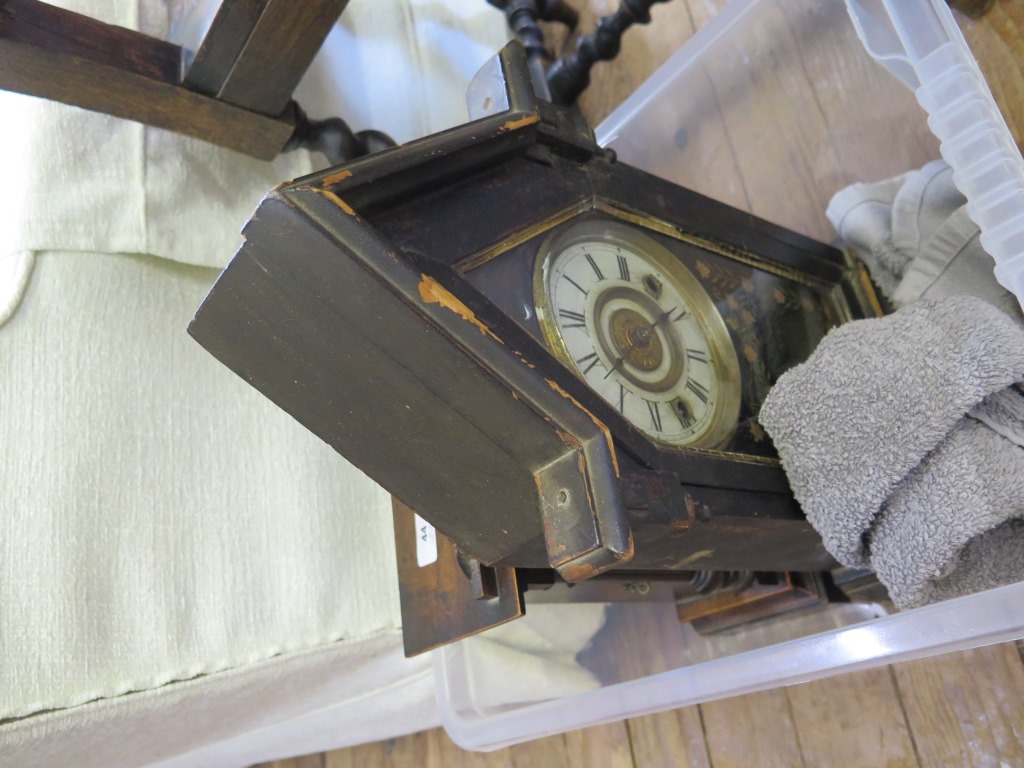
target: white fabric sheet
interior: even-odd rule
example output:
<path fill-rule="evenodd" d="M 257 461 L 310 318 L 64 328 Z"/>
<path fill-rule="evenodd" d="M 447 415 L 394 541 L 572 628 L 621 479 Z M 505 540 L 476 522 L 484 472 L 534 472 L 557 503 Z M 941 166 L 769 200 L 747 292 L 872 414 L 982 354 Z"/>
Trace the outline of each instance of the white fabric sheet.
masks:
<path fill-rule="evenodd" d="M 5 438 L 0 444 L 0 765 L 228 766 L 393 736 L 436 724 L 427 659 L 403 660 L 388 495 L 190 341 L 184 329 L 203 296 L 241 240 L 237 234 L 267 188 L 313 169 L 318 160 L 301 151 L 264 163 L 156 129 L 15 94 L 0 93 L 0 166 L 6 171 L 0 198 L 0 420 Z M 312 116 L 343 115 L 355 128 L 376 127 L 403 141 L 464 120 L 463 93 L 470 74 L 506 41 L 503 16 L 478 0 L 438 3 L 417 0 L 353 0 L 298 94 Z M 106 21 L 165 37 L 200 33 L 205 11 L 191 2 L 66 0 L 63 5 Z M 458 42 L 441 52 L 431 49 L 438 38 Z"/>
<path fill-rule="evenodd" d="M 0 651 L 10 683 L 0 690 L 0 714 L 12 718 L 151 688 L 341 641 L 359 640 L 400 626 L 388 495 L 248 385 L 230 374 L 183 332 L 217 272 L 147 257 L 48 252 L 39 255 L 24 302 L 0 333 L 0 358 L 6 362 L 0 405 L 7 440 L 0 442 L 5 535 L 0 567 L 5 598 L 0 601 Z"/>

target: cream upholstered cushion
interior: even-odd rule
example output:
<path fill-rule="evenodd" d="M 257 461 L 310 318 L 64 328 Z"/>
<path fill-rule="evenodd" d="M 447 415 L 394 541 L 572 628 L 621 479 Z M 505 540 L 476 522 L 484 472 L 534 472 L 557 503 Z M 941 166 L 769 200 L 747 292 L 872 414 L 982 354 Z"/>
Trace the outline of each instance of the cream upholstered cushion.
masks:
<path fill-rule="evenodd" d="M 428 661 L 402 658 L 389 500 L 383 491 L 204 352 L 184 332 L 190 317 L 239 242 L 237 232 L 268 187 L 311 170 L 316 159 L 299 152 L 265 164 L 159 130 L 22 96 L 0 93 L 0 165 L 6 172 L 0 200 L 6 219 L 0 233 L 0 588 L 0 765 L 235 765 L 391 736 L 436 724 Z M 355 127 L 381 127 L 401 141 L 464 119 L 453 111 L 470 74 L 505 39 L 502 15 L 472 0 L 459 11 L 410 0 L 353 0 L 317 65 L 322 75 L 301 86 L 309 94 L 332 91 L 322 73 L 343 62 L 348 68 L 334 95 Z M 176 22 L 210 15 L 193 5 L 81 0 L 73 8 L 112 22 L 172 37 Z M 436 34 L 473 44 L 451 51 L 455 64 L 420 48 Z M 422 93 L 435 91 L 449 112 L 436 117 Z M 391 83 L 376 96 L 361 77 L 371 75 Z M 421 62 L 415 77 L 397 78 L 411 60 Z M 331 114 L 331 103 L 314 100 L 310 113 Z"/>
<path fill-rule="evenodd" d="M 6 363 L 0 402 L 6 438 L 0 445 L 5 556 L 0 561 L 5 598 L 0 603 L 0 655 L 6 667 L 0 710 L 9 719 L 165 685 L 343 641 L 356 642 L 394 632 L 400 626 L 388 495 L 241 380 L 231 375 L 183 332 L 186 324 L 218 272 L 146 256 L 50 251 L 38 255 L 22 304 L 0 331 L 0 358 Z"/>

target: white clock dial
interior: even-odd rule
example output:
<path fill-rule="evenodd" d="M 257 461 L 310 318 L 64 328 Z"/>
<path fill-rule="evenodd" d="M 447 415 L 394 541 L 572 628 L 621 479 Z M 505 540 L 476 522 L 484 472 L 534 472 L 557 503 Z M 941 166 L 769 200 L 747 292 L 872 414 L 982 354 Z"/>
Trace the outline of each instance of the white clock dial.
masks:
<path fill-rule="evenodd" d="M 709 296 L 678 260 L 649 237 L 618 223 L 591 220 L 554 239 L 542 253 L 535 287 L 538 315 L 550 343 L 569 366 L 630 422 L 658 441 L 676 445 L 712 447 L 720 445 L 732 432 L 739 411 L 738 364 L 728 333 Z"/>

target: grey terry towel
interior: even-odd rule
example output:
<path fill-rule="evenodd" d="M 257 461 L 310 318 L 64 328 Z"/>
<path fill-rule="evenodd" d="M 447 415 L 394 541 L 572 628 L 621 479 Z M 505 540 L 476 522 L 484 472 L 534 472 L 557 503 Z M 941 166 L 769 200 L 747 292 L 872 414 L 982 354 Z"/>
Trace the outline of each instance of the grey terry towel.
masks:
<path fill-rule="evenodd" d="M 870 534 L 871 565 L 901 607 L 911 607 L 1024 579 L 1024 453 L 1021 448 L 1008 444 L 1005 438 L 973 419 L 962 419 L 944 440 L 904 479 L 886 501 Z"/>
<path fill-rule="evenodd" d="M 770 394 L 760 416 L 779 451 L 796 496 L 832 554 L 845 564 L 873 568 L 900 607 L 910 607 L 1024 579 L 1024 396 L 1019 384 L 1024 376 L 1024 325 L 1017 300 L 994 281 L 992 260 L 979 245 L 979 229 L 969 218 L 948 166 L 940 161 L 892 180 L 848 187 L 833 198 L 827 213 L 842 237 L 863 258 L 877 284 L 901 311 L 885 318 L 855 322 L 833 331 L 805 364 L 785 374 Z"/>
<path fill-rule="evenodd" d="M 808 361 L 783 375 L 768 397 L 759 417 L 777 447 L 796 497 L 832 554 L 845 565 L 873 567 L 900 607 L 914 606 L 959 593 L 1024 579 L 1024 533 L 1014 519 L 1024 516 L 1024 448 L 985 423 L 1005 423 L 1006 433 L 1019 435 L 1014 418 L 1024 407 L 1012 385 L 1024 379 L 1024 330 L 1005 314 L 977 297 L 953 297 L 938 301 L 921 301 L 885 318 L 853 322 L 831 331 Z M 999 581 L 988 580 L 995 574 L 978 541 L 989 530 L 991 540 L 980 541 L 1014 555 L 998 567 Z M 978 405 L 978 418 L 964 417 Z"/>

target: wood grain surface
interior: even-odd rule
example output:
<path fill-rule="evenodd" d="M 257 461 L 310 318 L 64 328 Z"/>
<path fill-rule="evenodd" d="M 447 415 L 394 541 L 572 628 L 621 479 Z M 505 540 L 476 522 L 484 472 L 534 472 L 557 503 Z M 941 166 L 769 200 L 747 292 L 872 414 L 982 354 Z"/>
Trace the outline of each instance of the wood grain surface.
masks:
<path fill-rule="evenodd" d="M 630 732 L 625 721 L 576 731 L 564 735 L 564 743 L 568 759 L 567 764 L 569 768 L 633 768 L 634 764 Z"/>
<path fill-rule="evenodd" d="M 770 766 L 1024 766 L 1024 666 L 1019 645 L 1008 643 L 726 699 L 589 729 L 481 755 L 460 752 L 441 730 L 272 765 L 282 768 L 338 768 L 382 766 L 569 766 L 740 768 Z M 779 43 L 774 56 L 799 57 L 797 72 L 830 73 L 832 77 L 780 78 L 776 72 L 760 72 L 754 91 L 777 89 L 808 118 L 796 140 L 805 146 L 790 161 L 804 178 L 777 191 L 779 211 L 766 207 L 756 212 L 770 216 L 800 208 L 794 201 L 813 200 L 869 171 L 883 177 L 893 161 L 844 133 L 846 120 L 829 90 L 813 83 L 831 82 L 837 93 L 854 91 L 865 104 L 883 103 L 892 85 L 861 65 L 844 61 L 837 40 L 811 30 L 791 31 L 781 41 L 765 30 L 764 45 Z M 580 105 L 592 124 L 600 122 L 724 4 L 723 0 L 679 0 L 653 8 L 653 24 L 628 31 L 618 60 L 597 65 Z M 781 101 L 757 93 L 740 107 L 710 87 L 690 97 L 707 100 L 706 121 L 685 137 L 689 147 L 716 154 L 716 167 L 724 169 L 711 195 L 749 211 L 754 190 L 766 180 L 748 176 L 752 154 L 770 149 L 742 145 L 753 121 L 781 122 Z M 957 17 L 1018 143 L 1024 135 L 1024 2 L 999 0 L 982 20 Z M 633 636 L 621 638 L 620 666 L 637 674 L 663 663 L 671 651 L 645 647 L 640 629 Z M 906 164 L 936 157 L 936 145 L 925 136 L 910 136 L 897 124 L 882 127 Z M 596 17 L 614 11 L 618 0 L 575 0 L 582 13 L 580 31 L 590 31 Z M 775 23 L 783 27 L 794 0 L 777 0 Z M 831 176 L 819 174 L 815 151 L 841 170 Z M 820 227 L 815 214 L 802 223 L 805 230 Z M 558 48 L 571 48 L 572 38 L 558 40 Z"/>
<path fill-rule="evenodd" d="M 8 0 L 0 4 L 0 88 L 46 98 L 175 131 L 263 159 L 275 158 L 295 128 L 288 118 L 262 115 L 194 92 L 179 83 L 180 48 L 133 31 L 99 22 L 34 0 Z"/>
<path fill-rule="evenodd" d="M 218 93 L 219 99 L 243 108 L 267 115 L 277 115 L 283 110 L 296 86 L 349 0 L 306 0 L 298 3 L 293 0 L 268 0 Z"/>
<path fill-rule="evenodd" d="M 898 665 L 893 668 L 908 722 L 913 733 L 928 734 L 918 740 L 918 750 L 922 765 L 935 766 L 947 765 L 970 766 L 1002 765 L 1017 766 L 1024 765 L 1024 676 L 1017 647 L 1012 642 Z"/>
<path fill-rule="evenodd" d="M 791 704 L 791 714 L 806 765 L 824 768 L 876 768 L 883 765 L 898 768 L 918 765 L 914 745 L 890 668 L 882 667 L 863 672 L 810 682 L 785 691 Z"/>
<path fill-rule="evenodd" d="M 764 768 L 787 768 L 804 765 L 801 749 L 785 689 L 774 689 L 745 696 L 708 703 L 700 706 L 711 762 L 717 768 L 744 768 L 748 766 L 760 766 Z"/>
<path fill-rule="evenodd" d="M 235 0 L 221 4 L 186 73 L 184 83 L 190 89 L 212 96 L 217 96 L 267 5 L 268 0 Z"/>
<path fill-rule="evenodd" d="M 971 19 L 958 14 L 957 21 L 978 62 L 1018 146 L 1024 145 L 1024 4 L 1019 0 L 997 0 L 992 9 L 980 19 Z"/>
<path fill-rule="evenodd" d="M 634 765 L 655 768 L 674 768 L 678 766 L 691 766 L 695 768 L 711 768 L 704 736 L 700 710 L 696 707 L 687 707 L 628 720 L 628 728 L 633 750 Z"/>

